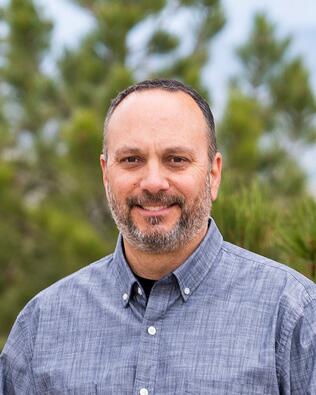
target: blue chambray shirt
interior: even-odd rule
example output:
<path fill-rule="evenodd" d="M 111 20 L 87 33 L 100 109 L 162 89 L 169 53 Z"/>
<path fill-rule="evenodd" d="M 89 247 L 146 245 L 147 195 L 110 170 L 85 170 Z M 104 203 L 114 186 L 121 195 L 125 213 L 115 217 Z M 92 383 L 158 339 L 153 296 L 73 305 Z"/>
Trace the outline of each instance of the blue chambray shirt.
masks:
<path fill-rule="evenodd" d="M 125 260 L 120 237 L 114 254 L 106 257 L 49 287 L 31 300 L 19 315 L 1 355 L 0 374 L 0 394 L 81 394 L 157 395 L 194 394 L 237 395 L 290 394 L 316 394 L 315 348 L 316 344 L 316 285 L 290 268 L 237 247 L 224 241 L 213 220 L 206 236 L 196 251 L 176 270 L 156 283 L 146 304 L 145 295 Z"/>

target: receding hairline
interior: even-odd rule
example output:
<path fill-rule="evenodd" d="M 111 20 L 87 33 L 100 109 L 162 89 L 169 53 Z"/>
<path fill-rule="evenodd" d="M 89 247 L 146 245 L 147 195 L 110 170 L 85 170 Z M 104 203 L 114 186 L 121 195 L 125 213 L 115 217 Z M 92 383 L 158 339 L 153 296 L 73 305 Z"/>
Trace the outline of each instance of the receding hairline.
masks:
<path fill-rule="evenodd" d="M 107 128 L 110 120 L 114 112 L 125 99 L 135 93 L 158 90 L 173 93 L 177 93 L 182 92 L 192 99 L 200 110 L 205 121 L 208 144 L 208 155 L 211 162 L 217 152 L 217 148 L 215 132 L 215 124 L 213 115 L 207 101 L 196 91 L 192 88 L 176 80 L 162 80 L 147 80 L 133 85 L 120 92 L 112 101 L 107 112 L 104 124 L 103 137 L 103 152 L 107 157 L 107 137 L 108 133 Z"/>
<path fill-rule="evenodd" d="M 127 101 L 138 95 L 145 95 L 148 91 L 148 93 L 152 92 L 163 93 L 168 93 L 176 95 L 182 95 L 190 100 L 190 102 L 194 104 L 194 108 L 202 115 L 206 130 L 208 131 L 209 130 L 209 126 L 205 119 L 203 112 L 199 106 L 193 98 L 185 92 L 181 90 L 167 90 L 162 88 L 156 87 L 158 88 L 151 88 L 134 91 L 132 92 L 117 104 L 117 106 L 110 112 L 109 113 L 105 120 L 104 127 L 104 128 L 108 128 L 108 126 L 112 117 L 116 111 L 123 104 Z"/>

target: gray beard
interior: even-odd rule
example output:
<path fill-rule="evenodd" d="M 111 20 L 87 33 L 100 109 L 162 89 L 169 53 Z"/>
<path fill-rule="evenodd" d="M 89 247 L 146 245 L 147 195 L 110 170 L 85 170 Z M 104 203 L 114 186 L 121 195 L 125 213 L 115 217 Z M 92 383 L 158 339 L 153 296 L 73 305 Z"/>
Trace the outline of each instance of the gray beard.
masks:
<path fill-rule="evenodd" d="M 126 239 L 133 247 L 147 253 L 162 254 L 177 251 L 193 239 L 206 225 L 210 212 L 212 203 L 210 193 L 210 178 L 208 175 L 204 188 L 189 208 L 187 207 L 184 198 L 177 196 L 168 196 L 164 193 L 151 194 L 145 191 L 140 198 L 128 198 L 125 205 L 118 203 L 108 183 L 107 194 L 108 204 L 113 218 L 124 239 Z M 178 204 L 181 209 L 181 216 L 171 230 L 167 232 L 154 228 L 164 220 L 159 216 L 150 216 L 146 220 L 153 230 L 143 232 L 136 226 L 132 219 L 131 212 L 132 207 L 136 205 L 143 205 L 146 203 L 160 203 L 164 205 Z"/>

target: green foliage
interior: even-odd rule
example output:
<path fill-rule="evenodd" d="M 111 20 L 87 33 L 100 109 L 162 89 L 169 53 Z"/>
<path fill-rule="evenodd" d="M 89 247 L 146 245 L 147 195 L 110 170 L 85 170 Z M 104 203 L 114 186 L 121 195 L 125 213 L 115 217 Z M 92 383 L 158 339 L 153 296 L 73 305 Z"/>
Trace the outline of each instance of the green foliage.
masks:
<path fill-rule="evenodd" d="M 155 53 L 160 54 L 166 53 L 171 51 L 175 49 L 179 44 L 179 40 L 176 36 L 169 33 L 163 30 L 156 30 L 152 36 L 148 46 L 148 50 L 149 54 Z"/>
<path fill-rule="evenodd" d="M 4 64 L 1 70 L 1 76 L 10 89 L 9 94 L 12 104 L 18 105 L 19 117 L 18 116 L 19 127 L 33 131 L 41 125 L 40 121 L 44 122 L 45 113 L 50 111 L 49 106 L 54 95 L 54 88 L 49 79 L 41 73 L 41 62 L 48 48 L 52 26 L 51 22 L 43 19 L 31 0 L 11 0 L 4 12 L 4 19 L 10 28 L 7 36 L 4 42 Z"/>
<path fill-rule="evenodd" d="M 100 124 L 98 124 L 98 116 L 91 110 L 83 110 L 76 110 L 64 129 L 64 140 L 69 148 L 69 158 L 75 163 L 82 161 L 89 167 L 90 167 L 92 163 L 97 162 L 96 153 L 100 148 Z"/>
<path fill-rule="evenodd" d="M 50 260 L 54 264 L 46 265 L 39 269 L 44 273 L 46 282 L 50 283 L 55 281 L 61 277 L 71 273 L 81 267 L 103 255 L 110 252 L 109 248 L 113 245 L 103 240 L 93 227 L 88 223 L 83 216 L 74 215 L 57 207 L 44 205 L 46 206 L 41 206 L 30 212 L 32 222 L 35 226 L 34 232 L 38 232 L 37 236 L 41 237 L 42 242 L 40 246 L 35 247 L 36 254 L 46 256 L 48 251 Z M 44 232 L 44 237 L 39 234 Z M 58 244 L 58 249 L 55 248 Z"/>
<path fill-rule="evenodd" d="M 230 172 L 238 174 L 238 179 L 246 180 L 250 177 L 257 177 L 268 185 L 275 195 L 286 200 L 306 194 L 306 176 L 297 159 L 296 152 L 315 137 L 315 127 L 313 123 L 313 116 L 315 112 L 315 98 L 309 83 L 307 70 L 300 58 L 291 59 L 290 50 L 291 38 L 278 38 L 276 25 L 270 22 L 264 14 L 259 14 L 255 17 L 252 30 L 249 38 L 238 50 L 239 59 L 243 68 L 240 76 L 236 77 L 232 85 L 228 102 L 222 122 L 219 129 L 219 140 L 223 145 L 226 156 L 226 167 Z"/>
<path fill-rule="evenodd" d="M 5 12 L 4 18 L 10 26 L 10 31 L 7 48 L 8 52 L 8 59 L 12 60 L 16 57 L 17 61 L 21 59 L 21 55 L 25 56 L 25 61 L 28 53 L 36 54 L 36 58 L 29 57 L 29 66 L 32 62 L 36 72 L 37 63 L 33 61 L 39 60 L 48 47 L 49 43 L 52 26 L 51 22 L 43 19 L 34 4 L 32 0 L 11 0 L 8 7 Z M 27 71 L 23 66 L 22 70 Z"/>
<path fill-rule="evenodd" d="M 219 134 L 220 140 L 220 146 L 224 147 L 226 160 L 225 166 L 240 174 L 244 174 L 247 176 L 254 176 L 259 169 L 260 163 L 260 149 L 258 143 L 264 132 L 265 126 L 263 110 L 259 103 L 237 90 L 231 90 L 225 114 L 220 126 Z"/>
<path fill-rule="evenodd" d="M 175 51 L 173 53 L 173 62 L 160 65 L 157 69 L 152 72 L 150 76 L 155 77 L 174 78 L 183 81 L 197 90 L 208 99 L 210 93 L 206 90 L 201 78 L 201 70 L 207 65 L 209 58 L 210 43 L 225 25 L 225 16 L 220 1 L 216 0 L 206 1 L 197 0 L 193 1 L 170 1 L 171 6 L 170 8 L 172 13 L 167 17 L 172 21 L 178 11 L 179 15 L 182 9 L 190 9 L 193 15 L 189 22 L 189 26 L 183 24 L 182 32 L 178 35 L 183 39 L 188 35 L 188 32 L 192 32 L 192 37 L 193 45 L 187 46 L 187 50 L 185 54 L 180 54 Z M 175 38 L 170 46 L 171 35 L 166 33 L 164 43 L 160 42 L 160 48 L 177 49 L 183 40 L 178 41 L 177 48 Z M 162 40 L 162 36 L 160 32 L 160 40 Z M 151 40 L 149 45 L 152 45 Z"/>
<path fill-rule="evenodd" d="M 124 62 L 125 58 L 127 54 L 126 39 L 128 32 L 140 21 L 150 14 L 160 10 L 164 6 L 164 1 L 156 1 L 151 3 L 140 1 L 139 2 L 133 1 L 125 2 L 127 1 L 118 0 L 120 1 L 102 2 L 97 2 L 94 11 L 102 37 L 107 48 L 109 49 L 111 56 L 115 61 Z"/>
<path fill-rule="evenodd" d="M 106 79 L 100 87 L 98 94 L 96 96 L 99 104 L 98 107 L 100 110 L 99 114 L 102 114 L 102 122 L 104 117 L 104 114 L 112 99 L 122 90 L 134 82 L 134 77 L 132 72 L 125 65 L 117 64 L 112 67 L 108 74 Z"/>
<path fill-rule="evenodd" d="M 286 216 L 284 217 L 280 231 L 279 246 L 285 260 L 291 263 L 296 269 L 301 271 L 315 281 L 316 279 L 316 203 L 314 199 L 309 198 L 299 202 L 287 209 Z"/>
<path fill-rule="evenodd" d="M 27 222 L 25 219 L 25 211 L 21 197 L 18 194 L 15 185 L 14 167 L 8 164 L 4 163 L 0 165 L 0 215 L 1 219 L 0 224 L 0 249 L 1 253 L 0 268 L 1 275 L 0 278 L 0 295 L 8 286 L 12 285 L 14 274 L 16 270 L 16 261 L 21 257 L 20 240 L 23 234 L 23 229 L 27 226 Z M 13 256 L 13 251 L 16 251 L 17 255 Z"/>
<path fill-rule="evenodd" d="M 310 85 L 308 72 L 300 58 L 296 58 L 285 64 L 283 68 L 275 77 L 271 79 L 271 93 L 273 106 L 280 114 L 290 137 L 294 139 L 298 139 L 309 142 L 316 139 L 315 129 L 311 127 L 311 121 L 315 114 L 316 110 L 316 101 Z M 284 86 L 285 81 L 287 84 L 286 90 Z M 302 131 L 306 131 L 303 135 Z"/>
<path fill-rule="evenodd" d="M 244 71 L 246 78 L 254 88 L 258 87 L 267 82 L 277 67 L 279 67 L 285 56 L 287 50 L 290 44 L 290 39 L 289 37 L 279 40 L 276 39 L 276 25 L 269 22 L 265 14 L 260 14 L 260 13 L 255 16 L 252 30 L 249 39 L 244 45 L 239 48 L 237 52 L 244 68 Z"/>
<path fill-rule="evenodd" d="M 245 248 L 257 253 L 277 259 L 278 255 L 274 248 L 274 236 L 276 231 L 278 219 L 278 213 L 275 206 L 271 203 L 266 186 L 254 181 L 249 184 L 240 184 L 237 189 L 234 182 L 232 182 L 230 176 L 225 176 L 219 199 L 214 204 L 213 214 L 217 224 L 222 232 L 224 239 Z"/>
<path fill-rule="evenodd" d="M 220 1 L 216 0 L 181 0 L 180 3 L 185 6 L 200 6 L 213 7 L 218 5 Z"/>

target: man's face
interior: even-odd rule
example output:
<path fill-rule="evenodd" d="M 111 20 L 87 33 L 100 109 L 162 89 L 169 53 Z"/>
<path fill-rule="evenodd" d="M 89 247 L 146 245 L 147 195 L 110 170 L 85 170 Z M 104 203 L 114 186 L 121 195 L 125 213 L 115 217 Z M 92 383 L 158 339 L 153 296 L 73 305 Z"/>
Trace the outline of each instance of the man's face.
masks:
<path fill-rule="evenodd" d="M 182 92 L 170 92 L 156 89 L 132 93 L 119 104 L 108 123 L 108 154 L 107 161 L 101 154 L 101 163 L 105 188 L 111 212 L 124 239 L 136 248 L 146 252 L 159 253 L 174 252 L 195 238 L 201 238 L 201 234 L 206 232 L 211 203 L 216 197 L 220 180 L 221 158 L 218 153 L 211 166 L 208 156 L 207 126 L 201 110 L 190 96 Z"/>

